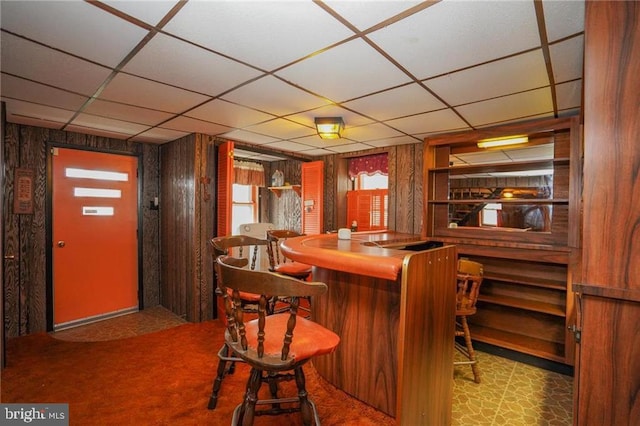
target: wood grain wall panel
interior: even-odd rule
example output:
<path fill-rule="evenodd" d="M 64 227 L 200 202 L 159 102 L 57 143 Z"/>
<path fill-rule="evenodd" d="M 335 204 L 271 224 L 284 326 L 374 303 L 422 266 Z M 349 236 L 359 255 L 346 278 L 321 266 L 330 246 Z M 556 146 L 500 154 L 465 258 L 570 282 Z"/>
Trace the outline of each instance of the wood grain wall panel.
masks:
<path fill-rule="evenodd" d="M 72 147 L 96 148 L 108 152 L 142 154 L 141 167 L 147 167 L 149 174 L 143 184 L 143 197 L 147 186 L 157 188 L 157 147 L 147 147 L 143 150 L 140 144 L 101 137 L 96 137 L 73 132 L 7 123 L 4 152 L 5 158 L 5 190 L 3 204 L 3 224 L 5 229 L 4 252 L 12 251 L 16 257 L 15 261 L 5 263 L 5 328 L 8 338 L 47 330 L 47 290 L 48 286 L 47 255 L 47 178 L 46 173 L 48 144 L 62 144 Z M 158 284 L 158 260 L 152 253 L 157 252 L 158 230 L 158 219 L 152 215 L 147 215 L 143 204 L 142 224 L 143 242 L 143 267 L 141 272 L 144 279 L 144 298 L 146 307 L 157 304 Z M 14 187 L 14 173 L 16 166 L 35 169 L 34 215 L 14 215 L 12 210 Z"/>
<path fill-rule="evenodd" d="M 345 226 L 344 220 L 340 221 L 339 216 L 339 211 L 340 211 L 338 195 L 339 191 L 336 177 L 338 174 L 335 168 L 338 162 L 336 156 L 331 156 L 324 160 L 325 170 L 324 201 L 325 208 L 324 217 L 324 230 L 334 230 Z M 333 205 L 333 208 L 328 207 Z M 346 194 L 344 196 L 346 200 Z"/>
<path fill-rule="evenodd" d="M 21 301 L 21 285 L 19 277 L 20 265 L 20 237 L 19 216 L 13 214 L 14 171 L 19 163 L 19 135 L 20 127 L 9 123 L 6 125 L 4 145 L 5 175 L 4 201 L 3 199 L 4 254 L 13 255 L 15 259 L 4 261 L 4 315 L 5 333 L 8 338 L 20 335 L 20 319 L 21 311 L 27 307 Z"/>
<path fill-rule="evenodd" d="M 160 260 L 160 237 L 159 220 L 160 214 L 159 210 L 151 210 L 150 205 L 154 198 L 160 196 L 159 173 L 159 145 L 145 144 L 141 146 L 142 156 L 139 166 L 142 170 L 142 188 L 141 192 L 142 208 L 142 221 L 143 225 L 142 236 L 142 257 L 141 261 L 143 277 L 143 307 L 152 307 L 160 304 L 160 272 L 158 267 Z"/>
<path fill-rule="evenodd" d="M 401 231 L 396 229 L 396 221 L 398 212 L 396 211 L 397 205 L 396 200 L 398 196 L 397 169 L 397 148 L 391 147 L 388 152 L 388 180 L 389 184 L 388 189 L 388 228 L 392 230 Z"/>
<path fill-rule="evenodd" d="M 413 157 L 411 160 L 414 165 L 414 176 L 413 183 L 414 187 L 413 194 L 413 206 L 409 213 L 413 219 L 413 234 L 423 234 L 423 216 L 422 214 L 424 202 L 424 197 L 423 186 L 424 182 L 423 177 L 425 170 L 423 161 L 424 144 L 413 144 Z"/>
<path fill-rule="evenodd" d="M 214 236 L 214 212 L 215 205 L 213 195 L 214 194 L 216 165 L 215 160 L 215 149 L 214 138 L 206 135 L 199 135 L 202 154 L 200 165 L 201 192 L 199 200 L 200 208 L 200 240 L 199 244 L 200 270 L 200 298 L 199 317 L 201 322 L 213 318 L 216 299 L 214 291 L 215 287 L 213 267 L 213 259 L 209 250 L 209 239 Z"/>
<path fill-rule="evenodd" d="M 415 174 L 414 153 L 414 145 L 403 145 L 396 147 L 395 176 L 395 229 L 397 232 L 410 233 L 414 233 L 414 221 L 413 215 L 415 190 Z"/>

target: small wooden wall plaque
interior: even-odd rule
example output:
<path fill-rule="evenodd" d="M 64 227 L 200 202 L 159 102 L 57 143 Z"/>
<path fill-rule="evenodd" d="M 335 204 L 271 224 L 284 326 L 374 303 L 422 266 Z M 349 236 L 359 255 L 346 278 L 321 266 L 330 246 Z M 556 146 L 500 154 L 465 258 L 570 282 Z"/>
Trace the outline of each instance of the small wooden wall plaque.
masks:
<path fill-rule="evenodd" d="M 15 175 L 14 198 L 14 214 L 33 214 L 34 194 L 34 169 L 19 168 L 15 168 Z"/>

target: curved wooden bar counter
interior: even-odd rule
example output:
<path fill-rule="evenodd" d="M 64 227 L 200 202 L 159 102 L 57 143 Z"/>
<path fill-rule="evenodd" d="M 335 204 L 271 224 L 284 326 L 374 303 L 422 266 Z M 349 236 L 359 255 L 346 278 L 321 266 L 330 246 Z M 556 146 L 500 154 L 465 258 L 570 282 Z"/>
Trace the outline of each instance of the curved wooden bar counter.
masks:
<path fill-rule="evenodd" d="M 420 237 L 390 232 L 352 233 L 351 240 L 339 240 L 336 234 L 304 236 L 286 240 L 281 249 L 291 259 L 313 265 L 313 280 L 328 284 L 328 293 L 312 301 L 312 315 L 314 320 L 337 333 L 342 339 L 336 352 L 314 359 L 313 363 L 319 374 L 332 384 L 368 404 L 396 418 L 397 424 L 410 425 L 450 424 L 453 383 L 453 353 L 454 347 L 456 251 L 455 246 L 447 246 L 420 251 Z"/>

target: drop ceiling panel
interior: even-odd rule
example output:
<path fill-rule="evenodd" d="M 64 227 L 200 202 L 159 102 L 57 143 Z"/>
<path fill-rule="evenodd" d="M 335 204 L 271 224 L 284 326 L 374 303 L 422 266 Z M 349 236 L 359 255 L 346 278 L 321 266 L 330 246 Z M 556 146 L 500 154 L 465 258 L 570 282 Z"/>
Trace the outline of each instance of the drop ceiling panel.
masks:
<path fill-rule="evenodd" d="M 267 146 L 270 148 L 297 153 L 303 153 L 308 150 L 312 149 L 312 147 L 302 144 L 296 142 L 288 141 L 280 141 L 276 142 L 270 143 Z"/>
<path fill-rule="evenodd" d="M 185 136 L 186 136 L 192 132 L 182 132 L 168 129 L 158 128 L 153 128 L 148 130 L 141 134 L 134 136 L 131 140 L 135 142 L 150 143 L 155 143 L 160 144 L 171 141 L 176 140 Z"/>
<path fill-rule="evenodd" d="M 116 119 L 128 121 L 134 121 L 141 124 L 152 125 L 157 125 L 171 118 L 175 114 L 150 109 L 133 106 L 120 103 L 96 99 L 85 108 L 84 112 L 90 114 Z"/>
<path fill-rule="evenodd" d="M 409 144 L 422 143 L 423 139 L 422 138 L 418 139 L 410 136 L 400 136 L 402 137 L 388 138 L 378 140 L 366 141 L 367 145 L 374 147 L 382 147 L 402 145 Z"/>
<path fill-rule="evenodd" d="M 415 134 L 427 132 L 440 132 L 467 127 L 465 122 L 451 110 L 446 109 L 393 120 L 386 121 L 386 123 L 403 132 L 410 134 Z"/>
<path fill-rule="evenodd" d="M 343 134 L 345 138 L 360 142 L 365 142 L 371 140 L 375 140 L 385 138 L 397 137 L 403 134 L 383 124 L 374 123 L 369 125 L 345 128 L 345 130 Z"/>
<path fill-rule="evenodd" d="M 121 120 L 117 120 L 113 119 L 86 114 L 80 114 L 70 123 L 69 127 L 79 127 L 96 129 L 120 134 L 130 136 L 146 131 L 150 127 L 148 126 L 129 122 Z"/>
<path fill-rule="evenodd" d="M 161 127 L 174 130 L 189 132 L 195 132 L 210 135 L 215 135 L 225 133 L 230 131 L 231 127 L 224 126 L 206 121 L 195 119 L 188 117 L 181 116 L 164 123 L 163 123 Z"/>
<path fill-rule="evenodd" d="M 321 94 L 335 102 L 349 100 L 373 92 L 396 86 L 408 82 L 410 78 L 371 47 L 363 41 L 358 39 L 336 47 L 279 71 L 277 75 L 293 83 L 306 88 L 317 94 Z"/>
<path fill-rule="evenodd" d="M 222 100 L 217 99 L 209 102 L 186 113 L 187 116 L 204 120 L 211 121 L 232 127 L 237 127 L 242 128 L 254 124 L 266 121 L 274 118 L 274 116 L 241 106 Z"/>
<path fill-rule="evenodd" d="M 538 115 L 548 113 L 553 111 L 553 105 L 549 88 L 535 90 L 480 102 L 459 107 L 458 111 L 474 126 L 486 125 L 491 123 L 504 122 L 510 120 L 523 120 Z"/>
<path fill-rule="evenodd" d="M 238 104 L 254 108 L 261 111 L 270 113 L 281 116 L 316 108 L 328 104 L 329 102 L 318 97 L 307 93 L 280 80 L 270 76 L 267 76 L 231 92 L 223 96 L 222 98 Z"/>
<path fill-rule="evenodd" d="M 315 134 L 316 132 L 315 128 L 312 128 L 301 125 L 285 119 L 276 119 L 264 123 L 251 126 L 246 128 L 246 130 L 262 134 L 269 135 L 275 138 L 285 139 L 289 139 L 307 136 Z"/>
<path fill-rule="evenodd" d="M 149 1 L 133 1 L 111 0 L 102 0 L 102 2 L 129 15 L 145 22 L 153 26 L 155 26 L 179 1 L 175 1 L 153 0 L 153 7 L 149 7 Z"/>
<path fill-rule="evenodd" d="M 158 34 L 122 69 L 124 71 L 165 83 L 213 96 L 217 95 L 261 74 L 256 70 L 193 45 L 162 34 Z M 156 65 L 162 63 L 161 67 Z"/>
<path fill-rule="evenodd" d="M 166 31 L 227 55 L 233 58 L 253 64 L 265 70 L 272 70 L 324 48 L 354 34 L 312 2 L 255 2 L 247 3 L 242 1 L 192 2 L 186 4 L 177 16 L 164 27 Z"/>
<path fill-rule="evenodd" d="M 114 68 L 146 35 L 147 31 L 137 26 L 133 25 L 86 2 L 72 1 L 2 1 L 2 27 L 21 35 L 50 46 L 55 46 L 64 51 Z"/>
<path fill-rule="evenodd" d="M 342 1 L 325 1 L 324 3 L 343 17 L 360 30 L 365 30 L 398 14 L 422 2 L 419 1 L 374 1 L 366 0 Z"/>
<path fill-rule="evenodd" d="M 262 145 L 268 143 L 276 141 L 278 139 L 271 137 L 251 132 L 245 130 L 237 129 L 223 134 L 219 136 L 221 136 L 228 139 L 241 141 L 258 145 Z"/>
<path fill-rule="evenodd" d="M 370 145 L 358 143 L 351 144 L 341 144 L 332 146 L 327 149 L 335 153 L 345 153 L 361 151 L 371 149 Z"/>
<path fill-rule="evenodd" d="M 2 74 L 1 79 L 0 87 L 2 87 L 2 98 L 6 97 L 51 106 L 55 106 L 71 110 L 79 109 L 88 99 L 87 97 L 78 95 L 65 91 L 11 76 L 7 74 Z"/>
<path fill-rule="evenodd" d="M 109 100 L 142 107 L 151 108 L 167 112 L 180 113 L 201 103 L 208 99 L 206 96 L 187 91 L 122 73 L 118 73 L 100 95 L 100 99 Z"/>
<path fill-rule="evenodd" d="M 435 110 L 444 108 L 445 105 L 421 86 L 415 83 L 368 96 L 352 101 L 344 103 L 344 106 L 361 112 L 377 120 L 386 120 Z"/>
<path fill-rule="evenodd" d="M 540 45 L 533 3 L 528 1 L 472 2 L 444 1 L 431 6 L 423 13 L 416 14 L 371 34 L 370 38 L 387 52 L 419 79 L 425 79 L 536 47 Z"/>
<path fill-rule="evenodd" d="M 428 80 L 424 83 L 450 105 L 460 105 L 509 94 L 542 87 L 550 85 L 541 48 L 530 52 L 480 66 L 449 74 L 438 78 Z"/>
<path fill-rule="evenodd" d="M 342 117 L 346 128 L 369 124 L 374 121 L 359 114 L 337 106 L 335 105 L 328 105 L 326 106 L 303 112 L 287 116 L 287 118 L 298 123 L 306 126 L 315 128 L 315 117 Z"/>
<path fill-rule="evenodd" d="M 69 90 L 84 95 L 91 96 L 110 74 L 111 70 L 37 44 L 25 40 L 3 32 L 0 40 L 1 46 L 1 56 L 2 72 L 13 74 L 42 83 Z"/>
<path fill-rule="evenodd" d="M 512 161 L 519 161 L 553 159 L 554 157 L 554 144 L 545 144 L 543 145 L 538 145 L 507 149 L 503 150 L 504 154 Z"/>
<path fill-rule="evenodd" d="M 71 119 L 74 113 L 73 111 L 50 107 L 22 101 L 6 99 L 7 111 L 7 119 L 12 118 L 10 122 L 23 123 L 25 122 L 22 117 L 30 122 L 34 120 L 43 120 L 43 127 L 53 127 L 60 128 Z M 45 125 L 45 122 L 50 122 L 50 125 Z M 61 125 L 57 126 L 53 123 L 58 123 Z"/>
<path fill-rule="evenodd" d="M 575 81 L 557 85 L 556 89 L 558 109 L 563 110 L 577 108 L 581 105 L 582 87 L 582 80 Z"/>
<path fill-rule="evenodd" d="M 553 42 L 568 36 L 584 31 L 584 1 L 545 1 L 541 3 L 543 7 L 548 41 Z"/>
<path fill-rule="evenodd" d="M 554 79 L 556 83 L 560 83 L 579 78 L 581 78 L 583 65 L 583 57 L 582 53 L 584 45 L 584 36 L 580 36 L 549 46 L 550 54 L 553 66 Z"/>

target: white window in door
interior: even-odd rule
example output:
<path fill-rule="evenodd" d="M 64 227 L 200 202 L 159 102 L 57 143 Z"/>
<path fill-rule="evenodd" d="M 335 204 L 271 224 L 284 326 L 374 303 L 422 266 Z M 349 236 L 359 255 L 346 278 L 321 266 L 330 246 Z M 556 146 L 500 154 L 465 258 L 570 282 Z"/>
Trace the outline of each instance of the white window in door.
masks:
<path fill-rule="evenodd" d="M 258 199 L 257 194 L 258 190 L 256 186 L 250 185 L 233 184 L 232 220 L 232 230 L 237 230 L 240 224 L 257 222 L 258 214 Z"/>

